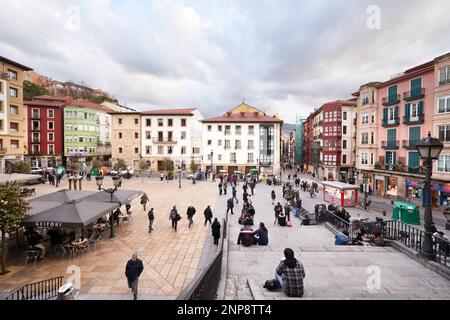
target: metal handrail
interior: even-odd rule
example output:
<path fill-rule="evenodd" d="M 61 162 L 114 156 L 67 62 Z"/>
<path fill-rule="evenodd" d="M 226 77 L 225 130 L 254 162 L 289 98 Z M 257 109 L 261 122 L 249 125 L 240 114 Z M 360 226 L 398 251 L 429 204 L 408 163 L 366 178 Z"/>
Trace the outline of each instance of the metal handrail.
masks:
<path fill-rule="evenodd" d="M 219 249 L 201 273 L 197 275 L 195 279 L 185 288 L 181 291 L 176 300 L 210 300 L 215 299 L 220 280 L 222 263 L 223 250 L 224 242 L 226 238 L 227 225 L 228 221 L 228 215 L 227 213 L 225 219 L 222 219 L 222 231 L 220 245 Z"/>
<path fill-rule="evenodd" d="M 63 285 L 63 276 L 53 278 L 24 285 L 15 290 L 15 291 L 7 296 L 4 300 L 47 300 L 59 297 L 58 296 L 58 292 L 59 288 Z"/>

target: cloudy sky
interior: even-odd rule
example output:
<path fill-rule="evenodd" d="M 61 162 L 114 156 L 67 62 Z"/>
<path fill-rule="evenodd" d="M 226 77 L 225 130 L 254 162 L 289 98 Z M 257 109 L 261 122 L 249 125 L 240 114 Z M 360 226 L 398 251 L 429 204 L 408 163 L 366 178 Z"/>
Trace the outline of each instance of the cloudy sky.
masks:
<path fill-rule="evenodd" d="M 104 89 L 124 104 L 143 110 L 161 107 L 199 107 L 204 116 L 214 116 L 236 106 L 243 100 L 270 113 L 278 113 L 286 122 L 294 122 L 296 115 L 307 116 L 314 108 L 328 101 L 350 98 L 362 83 L 387 80 L 390 76 L 450 51 L 450 0 L 369 0 L 310 0 L 239 0 L 156 1 L 134 0 L 54 0 L 0 0 L 0 54 L 34 68 L 37 72 L 61 80 L 83 81 L 92 87 Z"/>

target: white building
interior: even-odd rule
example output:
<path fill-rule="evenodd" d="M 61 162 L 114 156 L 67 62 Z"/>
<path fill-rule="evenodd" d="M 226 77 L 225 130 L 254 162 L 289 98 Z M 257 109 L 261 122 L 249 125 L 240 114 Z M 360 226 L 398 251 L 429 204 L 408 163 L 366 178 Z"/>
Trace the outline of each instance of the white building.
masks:
<path fill-rule="evenodd" d="M 198 109 L 194 108 L 186 108 L 184 109 L 170 109 L 146 111 L 141 113 L 141 149 L 142 158 L 150 163 L 152 169 L 162 171 L 163 169 L 163 161 L 166 159 L 172 160 L 176 168 L 180 165 L 183 170 L 190 170 L 190 163 L 193 162 L 200 165 L 201 161 L 201 121 L 203 117 Z"/>
<path fill-rule="evenodd" d="M 115 112 L 136 112 L 136 110 L 132 108 L 118 104 L 119 103 L 114 103 L 106 101 L 100 104 L 110 109 Z"/>
<path fill-rule="evenodd" d="M 273 175 L 271 174 L 279 175 L 280 171 L 281 145 L 281 133 L 282 121 L 276 116 L 270 116 L 259 110 L 243 103 L 221 116 L 202 120 L 202 170 L 210 170 L 212 166 L 213 172 L 218 172 L 224 170 L 231 174 L 235 171 L 239 171 L 243 173 L 247 173 L 252 169 L 258 169 L 261 174 Z"/>
<path fill-rule="evenodd" d="M 111 147 L 112 125 L 111 115 L 103 111 L 97 110 L 96 114 L 97 122 L 98 141 L 97 152 L 100 156 L 111 156 Z"/>

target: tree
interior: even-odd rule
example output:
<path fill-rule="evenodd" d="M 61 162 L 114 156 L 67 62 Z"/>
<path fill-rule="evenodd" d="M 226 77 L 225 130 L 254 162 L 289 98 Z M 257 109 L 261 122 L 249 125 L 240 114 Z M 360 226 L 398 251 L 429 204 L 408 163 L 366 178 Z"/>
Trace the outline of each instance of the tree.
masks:
<path fill-rule="evenodd" d="M 94 103 L 100 104 L 106 101 L 109 102 L 113 102 L 113 99 L 106 95 L 103 95 L 99 96 L 93 97 L 89 100 Z"/>
<path fill-rule="evenodd" d="M 24 97 L 29 98 L 42 95 L 47 95 L 50 93 L 46 89 L 38 85 L 34 84 L 29 81 L 24 81 L 23 84 L 23 91 Z"/>
<path fill-rule="evenodd" d="M 127 169 L 127 165 L 125 161 L 122 159 L 118 159 L 116 164 L 115 167 L 116 170 Z"/>
<path fill-rule="evenodd" d="M 76 158 L 71 158 L 70 162 L 68 166 L 68 168 L 72 171 L 76 173 L 78 173 L 80 169 L 80 164 L 78 163 L 78 159 Z"/>
<path fill-rule="evenodd" d="M 26 162 L 22 161 L 19 162 L 10 164 L 8 171 L 10 173 L 19 173 L 26 174 L 30 172 L 30 167 Z"/>
<path fill-rule="evenodd" d="M 170 160 L 166 158 L 165 160 L 164 158 L 163 165 L 164 171 L 168 171 L 166 172 L 172 171 L 173 174 L 174 169 L 174 165 L 173 161 Z"/>
<path fill-rule="evenodd" d="M 190 171 L 193 173 L 197 172 L 198 170 L 199 165 L 194 162 L 194 160 L 191 160 L 190 167 Z"/>
<path fill-rule="evenodd" d="M 91 164 L 93 170 L 94 169 L 100 169 L 102 166 L 102 162 L 100 160 L 96 159 L 94 159 Z"/>
<path fill-rule="evenodd" d="M 5 270 L 7 255 L 6 256 L 7 246 L 6 234 L 9 234 L 17 230 L 20 226 L 21 221 L 28 211 L 30 207 L 28 203 L 20 193 L 19 184 L 15 182 L 8 182 L 8 183 L 0 185 L 0 221 L 1 243 L 2 252 L 1 257 L 1 274 L 5 274 L 7 271 Z"/>
<path fill-rule="evenodd" d="M 143 159 L 141 159 L 139 165 L 139 169 L 144 171 L 148 170 L 149 166 L 149 163 Z"/>

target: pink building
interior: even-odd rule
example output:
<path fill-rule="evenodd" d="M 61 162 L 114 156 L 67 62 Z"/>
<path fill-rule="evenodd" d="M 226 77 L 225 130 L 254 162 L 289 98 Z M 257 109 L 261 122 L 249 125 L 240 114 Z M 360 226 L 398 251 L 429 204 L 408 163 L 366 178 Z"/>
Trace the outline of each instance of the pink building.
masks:
<path fill-rule="evenodd" d="M 420 158 L 415 146 L 419 140 L 425 137 L 428 131 L 433 132 L 434 96 L 434 65 L 431 61 L 410 69 L 387 81 L 377 85 L 377 97 L 378 147 L 378 161 L 375 166 L 374 187 L 374 193 L 381 196 L 404 197 L 421 198 L 420 181 L 425 180 L 421 170 Z"/>

